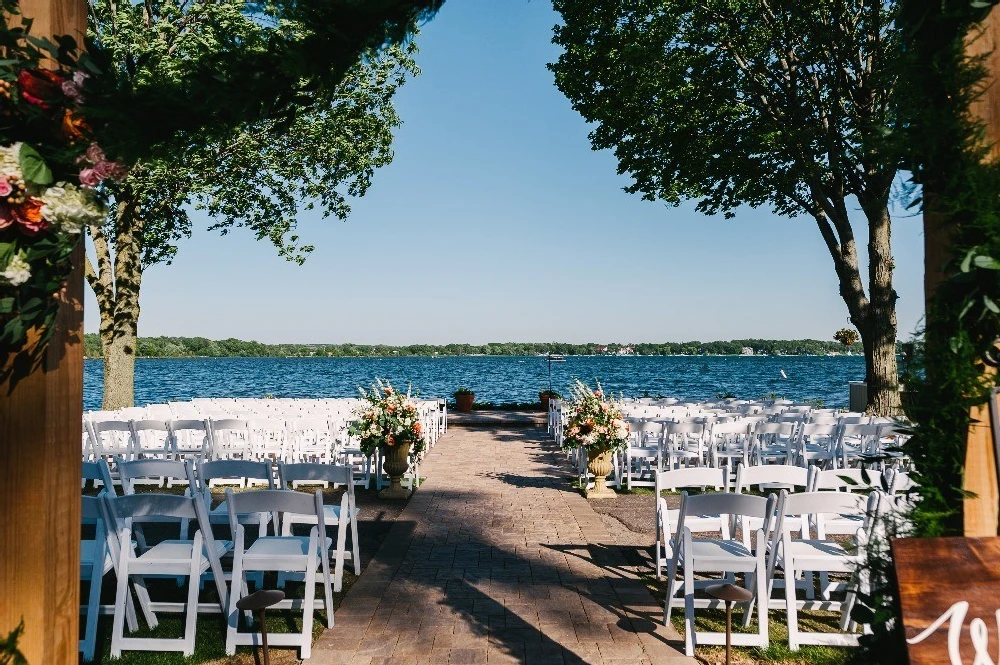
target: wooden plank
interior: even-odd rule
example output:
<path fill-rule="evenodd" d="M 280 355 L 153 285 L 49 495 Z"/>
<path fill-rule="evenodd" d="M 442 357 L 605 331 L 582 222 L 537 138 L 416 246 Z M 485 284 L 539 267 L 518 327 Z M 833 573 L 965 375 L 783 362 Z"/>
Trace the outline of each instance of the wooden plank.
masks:
<path fill-rule="evenodd" d="M 989 404 L 973 406 L 970 412 L 971 421 L 967 443 L 963 482 L 963 488 L 975 495 L 963 499 L 964 535 L 968 537 L 997 536 L 1000 525 L 1000 492 L 998 486 L 996 450 Z"/>
<path fill-rule="evenodd" d="M 979 663 L 969 629 L 973 620 L 979 618 L 986 622 L 987 637 L 983 653 L 997 654 L 999 645 L 996 613 L 1000 606 L 1000 537 L 972 538 L 892 539 L 891 545 L 896 571 L 899 597 L 905 634 L 907 639 L 910 665 L 955 665 Z M 955 632 L 956 660 L 949 649 L 949 625 L 947 621 L 925 636 L 920 636 L 951 609 L 963 609 L 955 603 L 968 602 L 967 611 L 962 619 L 961 632 Z"/>
<path fill-rule="evenodd" d="M 4 597 L 0 605 L 0 635 L 5 635 L 23 620 L 25 631 L 18 646 L 31 665 L 69 665 L 78 663 L 79 617 L 80 464 L 81 458 L 83 374 L 83 239 L 73 254 L 73 270 L 62 296 L 55 331 L 41 369 L 14 385 L 0 385 L 0 513 L 3 517 L 0 533 L 0 586 Z M 86 3 L 80 0 L 21 0 L 21 15 L 33 19 L 32 35 L 72 34 L 81 45 L 86 29 Z"/>

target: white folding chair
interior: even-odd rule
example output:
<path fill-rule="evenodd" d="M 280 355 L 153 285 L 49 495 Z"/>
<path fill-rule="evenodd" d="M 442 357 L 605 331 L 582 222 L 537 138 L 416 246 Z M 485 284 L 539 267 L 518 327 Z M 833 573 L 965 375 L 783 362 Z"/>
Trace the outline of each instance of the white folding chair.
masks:
<path fill-rule="evenodd" d="M 228 655 L 234 654 L 237 645 L 257 645 L 261 640 L 260 634 L 238 631 L 239 612 L 235 603 L 248 592 L 245 577 L 246 573 L 270 571 L 304 573 L 305 581 L 305 599 L 288 599 L 275 606 L 279 609 L 302 609 L 303 614 L 301 633 L 268 633 L 270 645 L 299 647 L 301 659 L 308 659 L 311 654 L 312 629 L 317 568 L 321 568 L 325 595 L 323 605 L 327 615 L 327 627 L 332 628 L 334 624 L 331 578 L 329 568 L 329 549 L 332 541 L 325 535 L 324 511 L 321 490 L 316 490 L 312 495 L 286 490 L 255 490 L 237 493 L 226 488 L 226 501 L 229 507 L 230 525 L 235 535 L 234 558 L 227 617 L 226 650 Z M 266 536 L 256 539 L 248 549 L 245 545 L 245 531 L 239 520 L 240 514 L 272 512 L 282 514 L 311 515 L 317 520 L 308 537 L 294 536 Z"/>
<path fill-rule="evenodd" d="M 728 468 L 692 467 L 669 471 L 657 472 L 655 480 L 656 512 L 656 527 L 655 560 L 657 579 L 661 579 L 663 567 L 667 565 L 673 554 L 674 538 L 680 509 L 669 509 L 666 499 L 661 496 L 662 491 L 674 491 L 679 488 L 683 489 L 712 487 L 716 491 L 728 491 Z M 692 532 L 716 531 L 725 533 L 729 529 L 720 515 L 688 515 L 687 522 Z"/>
<path fill-rule="evenodd" d="M 815 644 L 837 646 L 857 646 L 858 634 L 850 632 L 852 624 L 850 613 L 858 593 L 867 593 L 867 577 L 864 571 L 866 553 L 877 511 L 879 495 L 876 491 L 868 496 L 843 492 L 815 492 L 790 495 L 783 491 L 780 499 L 777 532 L 782 533 L 776 564 L 782 570 L 785 580 L 785 604 L 788 620 L 789 647 L 793 652 L 803 644 Z M 845 543 L 823 537 L 820 526 L 814 539 L 807 534 L 801 539 L 793 538 L 793 530 L 782 528 L 782 522 L 790 517 L 799 518 L 803 524 L 807 524 L 811 515 L 819 526 L 827 514 L 865 514 L 863 525 L 857 529 L 853 548 L 845 547 Z M 797 600 L 795 591 L 798 585 L 788 582 L 804 571 L 821 573 L 823 579 L 830 572 L 850 575 L 853 581 L 841 586 L 846 592 L 845 601 L 819 600 Z M 840 633 L 800 631 L 798 625 L 798 611 L 803 609 L 841 611 Z"/>
<path fill-rule="evenodd" d="M 758 422 L 751 435 L 751 460 L 755 465 L 768 464 L 793 464 L 794 439 L 797 423 L 783 422 L 779 423 Z"/>
<path fill-rule="evenodd" d="M 186 459 L 192 460 L 196 464 L 211 459 L 212 455 L 211 429 L 208 421 L 203 419 L 175 419 L 168 422 L 171 435 L 171 452 L 174 458 L 179 460 Z"/>
<path fill-rule="evenodd" d="M 743 419 L 726 422 L 716 422 L 712 424 L 707 434 L 707 445 L 712 466 L 726 466 L 732 468 L 738 463 L 749 464 L 748 449 L 751 423 Z"/>
<path fill-rule="evenodd" d="M 660 452 L 663 439 L 664 422 L 645 421 L 629 424 L 633 435 L 620 455 L 623 472 L 615 476 L 624 476 L 625 486 L 630 489 L 634 487 L 655 485 L 655 474 L 659 466 Z"/>
<path fill-rule="evenodd" d="M 270 462 L 238 459 L 223 459 L 200 463 L 198 470 L 199 484 L 204 504 L 207 508 L 210 524 L 229 524 L 229 511 L 225 500 L 212 507 L 211 488 L 215 482 L 221 481 L 241 487 L 248 487 L 259 483 L 270 489 L 275 488 L 273 472 Z M 260 538 L 267 534 L 267 528 L 273 519 L 269 512 L 240 514 L 239 519 L 240 523 L 247 526 L 258 526 Z M 274 530 L 277 534 L 277 523 Z"/>
<path fill-rule="evenodd" d="M 190 486 L 184 491 L 184 496 L 193 496 L 196 491 L 192 467 L 189 462 L 164 459 L 137 459 L 130 461 L 124 461 L 119 458 L 117 462 L 124 496 L 135 494 L 135 484 L 149 484 L 162 485 L 165 480 L 182 481 Z M 140 551 L 146 551 L 147 545 L 141 523 L 168 523 L 179 524 L 178 538 L 188 540 L 189 520 L 185 518 L 177 519 L 166 517 L 154 516 L 147 518 L 137 518 L 133 520 L 133 534 L 138 542 Z"/>
<path fill-rule="evenodd" d="M 682 463 L 686 466 L 690 466 L 693 462 L 695 466 L 707 465 L 704 442 L 705 438 L 706 427 L 705 423 L 689 422 L 671 422 L 665 424 L 663 431 L 663 442 L 661 450 L 661 459 L 658 470 L 671 470 L 679 467 Z"/>
<path fill-rule="evenodd" d="M 227 544 L 214 540 L 203 506 L 193 497 L 148 493 L 116 497 L 104 495 L 113 523 L 117 525 L 120 552 L 111 648 L 112 658 L 119 658 L 123 650 L 162 651 L 181 651 L 186 657 L 194 653 L 196 621 L 198 612 L 198 595 L 201 575 L 210 571 L 219 595 L 219 607 L 224 606 L 226 590 L 219 559 Z M 126 637 L 124 633 L 126 598 L 132 585 L 143 590 L 138 596 L 151 629 L 156 628 L 157 622 L 154 611 L 182 611 L 185 615 L 184 635 L 180 638 L 148 638 Z M 163 540 L 140 554 L 132 541 L 133 520 L 152 517 L 196 520 L 199 525 L 192 540 Z M 145 589 L 145 577 L 188 577 L 188 595 L 185 603 L 152 603 L 147 609 L 148 593 Z"/>
<path fill-rule="evenodd" d="M 166 420 L 136 420 L 131 422 L 133 438 L 134 458 L 138 459 L 149 458 L 157 458 L 166 459 L 170 454 L 172 445 L 170 429 Z"/>
<path fill-rule="evenodd" d="M 251 459 L 252 455 L 251 442 L 250 424 L 247 420 L 238 418 L 225 418 L 217 419 L 213 418 L 209 420 L 213 450 L 213 459 Z"/>
<path fill-rule="evenodd" d="M 734 574 L 743 573 L 746 577 L 747 588 L 752 590 L 755 598 L 767 598 L 768 571 L 766 534 L 771 526 L 776 500 L 773 494 L 767 498 L 729 493 L 719 493 L 690 496 L 683 492 L 677 528 L 678 542 L 668 568 L 666 597 L 664 609 L 664 624 L 669 625 L 672 606 L 682 599 L 675 597 L 678 590 L 682 592 L 685 611 L 685 653 L 692 657 L 697 644 L 725 644 L 726 633 L 696 631 L 694 612 L 696 604 L 702 607 L 720 607 L 722 601 L 695 599 L 695 573 L 716 572 L 725 574 L 724 581 L 732 581 Z M 742 540 L 730 538 L 695 539 L 685 520 L 688 515 L 722 515 L 743 523 L 745 518 L 753 518 L 763 523 L 763 528 L 756 531 L 752 543 L 747 527 L 742 528 Z M 754 633 L 737 633 L 732 635 L 732 643 L 741 646 L 767 647 L 769 641 L 766 602 L 758 604 L 758 631 Z M 676 576 L 679 569 L 683 572 L 683 581 L 677 582 Z M 701 580 L 699 586 L 709 583 L 713 580 Z M 744 622 L 749 625 L 749 610 Z"/>
<path fill-rule="evenodd" d="M 279 464 L 278 469 L 281 489 L 287 488 L 290 482 L 294 487 L 297 483 L 332 483 L 334 488 L 342 484 L 345 488 L 339 505 L 323 505 L 326 527 L 336 526 L 337 530 L 336 546 L 333 553 L 335 561 L 333 582 L 335 591 L 340 592 L 342 588 L 345 559 L 353 560 L 355 575 L 361 575 L 358 528 L 357 518 L 360 512 L 356 504 L 352 471 L 352 467 L 310 463 L 298 463 L 296 464 Z M 288 513 L 281 524 L 282 535 L 290 536 L 292 524 L 316 524 L 315 517 L 308 515 L 297 515 Z M 351 534 L 351 547 L 349 551 L 346 545 L 346 538 L 349 527 Z"/>
<path fill-rule="evenodd" d="M 93 538 L 80 539 L 80 564 L 81 580 L 89 584 L 86 605 L 81 606 L 81 612 L 85 613 L 83 637 L 79 642 L 79 650 L 85 663 L 93 660 L 96 644 L 96 635 L 98 619 L 100 611 L 100 599 L 104 575 L 114 569 L 107 538 L 101 497 L 82 496 L 82 524 L 92 527 L 94 531 Z"/>

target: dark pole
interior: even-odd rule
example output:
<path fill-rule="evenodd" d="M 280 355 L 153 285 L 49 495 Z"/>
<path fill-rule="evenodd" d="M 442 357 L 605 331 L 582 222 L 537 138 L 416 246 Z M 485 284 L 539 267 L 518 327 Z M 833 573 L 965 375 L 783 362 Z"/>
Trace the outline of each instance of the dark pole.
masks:
<path fill-rule="evenodd" d="M 726 611 L 726 665 L 730 665 L 731 660 L 732 602 L 747 602 L 753 598 L 753 593 L 747 589 L 728 583 L 709 586 L 705 590 L 708 596 L 725 601 Z M 764 598 L 763 602 L 768 602 Z"/>
<path fill-rule="evenodd" d="M 236 604 L 238 611 L 249 611 L 257 613 L 261 631 L 263 659 L 263 665 L 270 665 L 269 652 L 267 640 L 266 613 L 266 608 L 274 605 L 284 600 L 285 596 L 284 592 L 280 590 L 259 590 L 240 599 Z M 234 584 L 240 582 L 234 580 Z"/>

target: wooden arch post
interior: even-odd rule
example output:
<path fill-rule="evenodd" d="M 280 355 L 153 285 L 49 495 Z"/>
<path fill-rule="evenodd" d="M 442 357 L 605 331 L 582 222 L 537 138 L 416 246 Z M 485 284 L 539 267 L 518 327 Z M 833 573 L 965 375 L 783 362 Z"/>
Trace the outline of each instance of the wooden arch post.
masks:
<path fill-rule="evenodd" d="M 57 319 L 57 327 L 41 369 L 13 385 L 0 383 L 0 638 L 4 638 L 23 620 L 24 632 L 17 646 L 30 665 L 69 665 L 78 663 L 80 499 L 83 373 L 83 351 L 83 239 L 74 253 L 74 266 Z M 81 45 L 86 29 L 86 0 L 20 0 L 22 16 L 33 19 L 31 33 L 38 36 L 73 35 Z"/>
<path fill-rule="evenodd" d="M 1000 530 L 1000 490 L 994 437 L 1000 435 L 992 430 L 990 405 L 984 404 L 972 408 L 970 413 L 972 420 L 968 436 L 963 487 L 974 495 L 963 500 L 964 534 L 969 537 L 984 536 L 996 536 Z M 984 125 L 986 143 L 990 149 L 986 159 L 993 163 L 1000 158 L 1000 11 L 995 6 L 986 18 L 969 37 L 967 52 L 971 57 L 984 56 L 987 75 L 983 94 L 972 103 L 970 110 Z M 927 246 L 926 265 L 935 267 L 937 274 L 928 273 L 925 279 L 940 281 L 940 268 L 946 257 L 946 233 L 941 232 L 942 221 L 933 219 L 925 221 L 925 234 L 928 244 L 936 234 L 938 242 L 936 247 Z M 937 234 L 928 233 L 928 221 L 939 227 Z M 931 286 L 928 299 L 933 291 Z"/>

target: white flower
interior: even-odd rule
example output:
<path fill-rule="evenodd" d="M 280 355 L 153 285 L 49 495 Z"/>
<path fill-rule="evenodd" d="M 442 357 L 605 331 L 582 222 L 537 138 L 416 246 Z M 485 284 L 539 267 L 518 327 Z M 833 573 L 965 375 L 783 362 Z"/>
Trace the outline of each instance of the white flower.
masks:
<path fill-rule="evenodd" d="M 5 270 L 0 272 L 0 276 L 13 286 L 17 286 L 28 281 L 31 276 L 30 266 L 24 257 L 24 253 L 20 252 L 17 254 L 13 255 Z"/>
<path fill-rule="evenodd" d="M 20 153 L 21 143 L 17 142 L 8 146 L 0 146 L 0 174 L 9 177 L 13 176 L 23 181 L 23 177 L 20 165 Z"/>
<path fill-rule="evenodd" d="M 66 182 L 60 182 L 55 185 L 47 188 L 41 198 L 44 203 L 41 210 L 42 217 L 58 229 L 71 234 L 79 233 L 85 224 L 98 223 L 103 219 L 103 211 L 95 202 L 91 193 Z"/>

